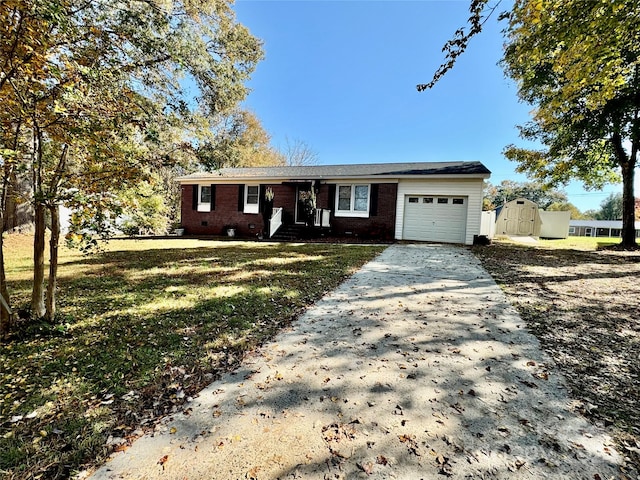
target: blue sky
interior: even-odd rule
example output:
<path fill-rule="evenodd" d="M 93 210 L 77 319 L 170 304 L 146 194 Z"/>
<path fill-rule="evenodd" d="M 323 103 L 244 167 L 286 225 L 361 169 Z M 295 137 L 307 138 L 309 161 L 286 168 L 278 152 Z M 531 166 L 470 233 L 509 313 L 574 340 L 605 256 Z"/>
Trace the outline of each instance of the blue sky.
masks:
<path fill-rule="evenodd" d="M 258 115 L 276 146 L 284 147 L 286 139 L 305 141 L 318 155 L 320 164 L 479 160 L 492 171 L 491 182 L 496 184 L 505 179 L 525 181 L 526 177 L 515 173 L 515 164 L 505 159 L 501 152 L 510 142 L 525 146 L 515 126 L 527 122 L 530 107 L 517 101 L 515 84 L 505 77 L 498 63 L 502 52 L 501 24 L 492 18 L 451 71 L 431 90 L 417 93 L 415 85 L 429 81 L 443 59 L 442 45 L 468 18 L 468 0 L 421 1 L 295 0 L 237 0 L 235 8 L 238 20 L 264 42 L 265 58 L 258 66 L 249 84 L 252 91 L 244 105 Z M 582 210 L 597 208 L 609 193 L 622 191 L 620 186 L 607 186 L 603 192 L 586 192 L 577 184 L 571 184 L 566 190 L 570 201 Z"/>

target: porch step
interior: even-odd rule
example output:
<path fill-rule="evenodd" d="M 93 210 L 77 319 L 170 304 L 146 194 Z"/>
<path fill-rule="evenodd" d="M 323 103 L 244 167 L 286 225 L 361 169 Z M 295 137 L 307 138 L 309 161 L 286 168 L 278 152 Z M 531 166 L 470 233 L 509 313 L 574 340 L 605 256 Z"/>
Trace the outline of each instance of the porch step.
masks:
<path fill-rule="evenodd" d="M 291 224 L 287 225 L 282 225 L 270 240 L 277 241 L 290 241 L 299 239 L 303 236 L 305 229 L 305 225 L 300 225 Z"/>

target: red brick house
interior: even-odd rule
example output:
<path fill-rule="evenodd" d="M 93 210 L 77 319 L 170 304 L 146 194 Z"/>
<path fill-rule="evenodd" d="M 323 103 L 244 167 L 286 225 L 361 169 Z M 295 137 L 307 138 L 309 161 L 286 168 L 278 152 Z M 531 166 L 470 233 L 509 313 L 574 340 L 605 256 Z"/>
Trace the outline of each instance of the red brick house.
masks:
<path fill-rule="evenodd" d="M 480 229 L 483 180 L 489 177 L 490 171 L 479 162 L 437 162 L 431 163 L 404 163 L 290 167 L 225 168 L 215 172 L 197 173 L 178 178 L 182 188 L 181 223 L 187 235 L 224 235 L 231 228 L 237 236 L 270 238 L 286 232 L 296 235 L 296 226 L 310 225 L 315 232 L 329 235 L 471 244 Z"/>

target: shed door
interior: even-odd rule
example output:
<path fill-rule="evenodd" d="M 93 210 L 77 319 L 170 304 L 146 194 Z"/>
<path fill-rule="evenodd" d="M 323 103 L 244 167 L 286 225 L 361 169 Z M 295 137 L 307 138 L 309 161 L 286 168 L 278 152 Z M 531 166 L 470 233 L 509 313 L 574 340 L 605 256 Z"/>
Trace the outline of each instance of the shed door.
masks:
<path fill-rule="evenodd" d="M 467 197 L 413 195 L 406 195 L 405 200 L 403 227 L 403 239 L 407 240 L 428 241 L 448 243 L 464 243 L 466 234 L 467 204 Z"/>
<path fill-rule="evenodd" d="M 534 235 L 535 225 L 535 216 L 537 207 L 529 205 L 518 205 L 514 206 L 504 206 L 504 212 L 505 234 L 512 235 L 529 236 Z"/>
<path fill-rule="evenodd" d="M 537 211 L 537 206 L 532 206 L 528 207 L 524 206 L 519 208 L 518 229 L 518 235 L 534 235 L 535 225 L 535 215 Z"/>

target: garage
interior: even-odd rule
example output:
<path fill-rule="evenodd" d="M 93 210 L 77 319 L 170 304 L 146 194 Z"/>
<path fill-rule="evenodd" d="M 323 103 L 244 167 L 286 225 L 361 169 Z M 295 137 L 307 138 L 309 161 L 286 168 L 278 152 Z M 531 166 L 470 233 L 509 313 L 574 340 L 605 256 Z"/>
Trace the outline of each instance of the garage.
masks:
<path fill-rule="evenodd" d="M 403 239 L 409 240 L 451 243 L 465 243 L 467 218 L 468 198 L 463 196 L 406 195 L 404 200 Z"/>

